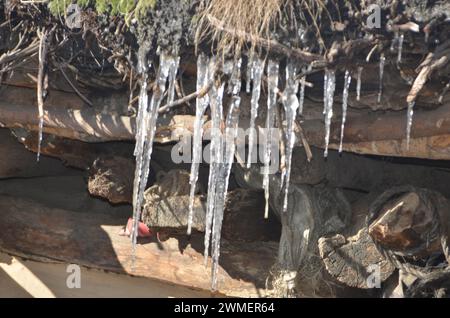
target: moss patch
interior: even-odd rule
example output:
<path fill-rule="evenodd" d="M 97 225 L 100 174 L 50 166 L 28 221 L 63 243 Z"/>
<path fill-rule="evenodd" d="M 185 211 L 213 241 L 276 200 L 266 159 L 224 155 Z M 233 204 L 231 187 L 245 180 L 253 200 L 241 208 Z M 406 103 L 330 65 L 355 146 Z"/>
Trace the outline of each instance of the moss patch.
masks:
<path fill-rule="evenodd" d="M 149 9 L 153 9 L 156 5 L 158 0 L 78 0 L 74 1 L 68 0 L 51 0 L 48 5 L 50 10 L 53 15 L 64 15 L 69 4 L 75 2 L 83 8 L 91 7 L 95 9 L 99 14 L 122 15 L 127 15 L 135 10 L 138 17 L 144 15 Z"/>

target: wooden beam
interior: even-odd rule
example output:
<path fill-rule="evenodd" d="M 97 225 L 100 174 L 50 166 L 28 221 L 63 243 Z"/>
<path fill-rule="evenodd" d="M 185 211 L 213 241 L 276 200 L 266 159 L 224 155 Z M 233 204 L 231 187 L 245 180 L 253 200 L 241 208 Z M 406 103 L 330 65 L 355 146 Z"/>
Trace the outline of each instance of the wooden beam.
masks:
<path fill-rule="evenodd" d="M 133 269 L 132 264 L 131 242 L 129 238 L 118 235 L 124 220 L 111 215 L 99 214 L 81 215 L 75 212 L 47 207 L 37 202 L 0 195 L 0 251 L 35 260 L 75 263 L 83 266 L 155 279 L 196 289 L 209 290 L 211 285 L 211 267 L 205 268 L 203 261 L 203 234 L 192 235 L 189 242 L 186 235 L 172 236 L 165 241 L 160 242 L 154 238 L 148 241 L 140 241 L 136 250 L 136 260 Z M 277 242 L 234 244 L 223 240 L 220 262 L 219 279 L 219 293 L 231 296 L 256 297 L 265 296 L 265 281 L 271 267 L 275 263 L 278 246 Z"/>

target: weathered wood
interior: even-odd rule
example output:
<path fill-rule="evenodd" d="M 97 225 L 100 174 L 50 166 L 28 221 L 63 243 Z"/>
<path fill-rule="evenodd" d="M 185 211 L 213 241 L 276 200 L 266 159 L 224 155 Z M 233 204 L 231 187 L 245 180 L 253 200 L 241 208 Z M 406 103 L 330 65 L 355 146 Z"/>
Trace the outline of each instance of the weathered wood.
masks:
<path fill-rule="evenodd" d="M 448 214 L 450 211 L 448 202 L 443 196 L 433 191 L 406 186 L 391 189 L 382 194 L 371 206 L 371 213 L 368 222 L 368 228 L 369 234 L 376 243 L 384 250 L 403 256 L 413 256 L 417 258 L 422 258 L 435 253 L 443 252 L 442 240 L 448 240 L 449 219 Z"/>
<path fill-rule="evenodd" d="M 356 236 L 346 238 L 346 237 L 340 234 L 327 238 L 320 238 L 318 242 L 319 246 L 320 255 L 329 274 L 334 277 L 339 281 L 351 287 L 356 287 L 364 289 L 369 289 L 374 287 L 371 283 L 370 277 L 379 271 L 380 275 L 380 282 L 384 282 L 394 271 L 395 267 L 380 254 L 373 243 L 365 228 L 360 230 Z"/>
<path fill-rule="evenodd" d="M 134 117 L 98 113 L 93 109 L 66 109 L 59 107 L 47 107 L 44 112 L 44 132 L 66 138 L 79 140 L 87 142 L 134 140 L 135 121 Z M 15 128 L 19 127 L 35 131 L 38 131 L 38 123 L 36 119 L 38 115 L 36 107 L 29 105 L 15 105 L 0 103 L 0 122 L 4 127 Z M 156 132 L 155 141 L 162 143 L 178 140 L 193 131 L 193 117 L 188 115 L 176 115 L 169 118 L 160 118 L 157 125 Z M 210 127 L 206 123 L 205 128 Z"/>
<path fill-rule="evenodd" d="M 394 140 L 402 140 L 406 138 L 406 116 L 405 112 L 387 112 L 385 113 L 375 112 L 370 113 L 358 116 L 349 116 L 346 121 L 344 136 L 344 143 L 352 143 L 373 141 Z M 418 109 L 414 111 L 414 121 L 411 133 L 411 138 L 417 138 L 444 135 L 450 134 L 450 105 L 448 104 L 433 110 L 422 110 Z M 305 120 L 302 127 L 309 142 L 314 145 L 322 145 L 324 135 L 323 124 L 319 124 L 320 120 Z M 331 125 L 330 143 L 339 143 L 340 137 L 341 122 L 338 120 L 334 120 Z"/>
<path fill-rule="evenodd" d="M 343 149 L 344 151 L 362 154 L 368 154 L 385 156 L 406 157 L 410 157 L 437 160 L 449 160 L 450 156 L 450 134 L 444 134 L 446 135 L 441 135 L 417 138 L 410 139 L 409 150 L 406 146 L 406 140 L 384 140 L 349 143 L 343 143 Z M 329 149 L 339 149 L 339 144 L 330 144 Z"/>
<path fill-rule="evenodd" d="M 372 289 L 372 284 L 377 282 L 370 279 L 371 275 L 379 272 L 380 283 L 384 282 L 394 273 L 395 267 L 380 254 L 368 233 L 365 220 L 369 211 L 370 202 L 375 198 L 375 194 L 364 195 L 352 205 L 352 218 L 348 226 L 338 234 L 329 236 L 324 236 L 319 239 L 318 244 L 319 252 L 328 273 L 338 281 L 348 286 L 364 289 Z"/>
<path fill-rule="evenodd" d="M 414 117 L 414 124 L 411 136 L 410 150 L 406 150 L 405 141 L 406 121 L 403 113 L 373 114 L 348 118 L 344 138 L 344 150 L 360 153 L 438 159 L 450 159 L 449 143 L 450 127 L 450 106 L 445 105 L 431 111 L 416 111 Z M 110 114 L 99 114 L 93 109 L 83 109 L 67 110 L 62 107 L 50 107 L 45 108 L 44 125 L 44 132 L 67 138 L 91 142 L 119 140 L 134 140 L 135 121 L 133 117 Z M 159 118 L 155 141 L 162 143 L 176 141 L 183 137 L 192 135 L 194 118 L 189 115 L 177 115 L 166 118 Z M 29 105 L 15 105 L 0 103 L 0 123 L 7 127 L 21 127 L 36 131 L 38 130 L 37 115 L 36 107 Z M 302 124 L 303 131 L 310 145 L 322 147 L 324 129 L 322 120 L 305 120 Z M 334 120 L 331 126 L 330 148 L 336 148 L 340 137 L 340 120 Z M 211 123 L 205 122 L 205 139 L 209 138 L 208 129 Z M 246 120 L 240 120 L 242 127 L 247 128 L 248 124 Z M 297 140 L 301 143 L 301 137 L 297 136 Z"/>
<path fill-rule="evenodd" d="M 87 143 L 72 139 L 63 138 L 55 135 L 50 135 L 44 134 L 41 146 L 41 154 L 43 155 L 60 159 L 65 165 L 85 170 L 89 169 L 96 158 L 105 154 L 99 146 L 91 143 Z M 37 132 L 24 130 L 26 129 L 16 128 L 17 129 L 12 129 L 18 137 L 18 141 L 22 143 L 25 147 L 27 149 L 32 152 L 37 153 L 38 149 L 38 136 Z"/>
<path fill-rule="evenodd" d="M 98 214 L 85 215 L 59 209 L 49 208 L 38 203 L 6 196 L 0 196 L 0 249 L 5 252 L 37 260 L 57 261 L 80 264 L 84 266 L 156 279 L 193 288 L 209 290 L 211 282 L 210 269 L 203 266 L 203 235 L 193 235 L 190 241 L 186 241 L 186 236 L 172 237 L 163 242 L 152 241 L 141 241 L 136 250 L 136 259 L 133 271 L 132 262 L 131 244 L 128 238 L 118 235 L 123 220 L 110 215 Z M 221 255 L 219 275 L 219 293 L 234 296 L 256 297 L 265 295 L 265 279 L 268 275 L 270 267 L 275 262 L 277 243 L 233 244 L 223 241 Z"/>

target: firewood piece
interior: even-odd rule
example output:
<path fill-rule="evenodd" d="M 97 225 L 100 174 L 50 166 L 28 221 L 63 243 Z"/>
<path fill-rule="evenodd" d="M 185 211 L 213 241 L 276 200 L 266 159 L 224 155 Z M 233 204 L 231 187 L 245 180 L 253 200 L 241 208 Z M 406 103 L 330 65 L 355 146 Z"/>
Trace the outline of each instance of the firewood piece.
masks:
<path fill-rule="evenodd" d="M 423 229 L 432 228 L 433 216 L 433 211 L 426 207 L 419 197 L 417 193 L 407 193 L 389 202 L 383 207 L 379 217 L 369 225 L 369 232 L 373 239 L 387 248 L 399 251 L 414 248 L 424 243 L 421 239 L 421 235 L 417 233 L 423 231 Z M 430 245 L 428 249 L 433 248 L 433 252 L 439 249 L 439 243 Z"/>
<path fill-rule="evenodd" d="M 395 267 L 380 254 L 368 234 L 367 229 L 363 228 L 355 236 L 347 238 L 340 234 L 327 238 L 323 237 L 318 240 L 320 255 L 323 260 L 328 273 L 339 281 L 351 287 L 356 287 L 364 289 L 374 288 L 368 284 L 370 276 L 374 274 L 375 270 L 380 270 L 380 282 L 384 282 L 394 271 Z"/>
<path fill-rule="evenodd" d="M 415 80 L 409 93 L 407 97 L 407 102 L 410 103 L 414 102 L 417 98 L 420 92 L 430 78 L 433 72 L 438 69 L 442 68 L 448 63 L 450 55 L 450 41 L 446 41 L 446 42 L 437 47 L 434 53 L 429 53 L 425 59 L 421 64 L 418 69 L 420 70 L 418 75 Z"/>
<path fill-rule="evenodd" d="M 388 190 L 375 200 L 371 206 L 367 224 L 369 233 L 377 247 L 395 266 L 417 276 L 421 277 L 434 270 L 436 266 L 428 266 L 432 258 L 439 254 L 444 254 L 448 261 L 449 219 L 448 214 L 450 210 L 448 200 L 438 193 L 427 189 L 415 188 L 411 186 L 402 186 Z"/>
<path fill-rule="evenodd" d="M 115 204 L 122 203 L 132 203 L 132 190 L 134 171 L 134 164 L 133 160 L 115 156 L 113 157 L 103 158 L 99 158 L 95 160 L 90 170 L 90 174 L 88 182 L 88 189 L 90 194 L 96 196 L 104 198 L 110 202 Z"/>

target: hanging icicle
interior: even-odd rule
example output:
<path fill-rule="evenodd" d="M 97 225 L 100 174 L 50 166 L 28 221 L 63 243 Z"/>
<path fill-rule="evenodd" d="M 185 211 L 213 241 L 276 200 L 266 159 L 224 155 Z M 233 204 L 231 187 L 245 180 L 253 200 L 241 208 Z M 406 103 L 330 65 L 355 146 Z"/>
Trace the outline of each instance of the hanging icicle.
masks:
<path fill-rule="evenodd" d="M 212 289 L 217 290 L 217 278 L 219 265 L 220 247 L 221 232 L 225 205 L 229 179 L 235 152 L 235 140 L 237 136 L 239 115 L 240 100 L 241 80 L 240 67 L 241 69 L 241 59 L 234 64 L 230 79 L 231 91 L 232 96 L 230 105 L 225 122 L 225 133 L 222 139 L 222 157 L 216 177 L 215 195 L 212 230 Z"/>
<path fill-rule="evenodd" d="M 325 126 L 325 146 L 324 157 L 327 157 L 328 153 L 328 148 L 330 135 L 331 121 L 333 114 L 333 107 L 335 87 L 335 71 L 327 69 L 326 68 L 324 78 L 324 104 Z"/>
<path fill-rule="evenodd" d="M 261 93 L 261 85 L 262 77 L 264 69 L 264 60 L 257 58 L 253 59 L 251 74 L 252 74 L 253 86 L 251 101 L 250 127 L 249 136 L 249 144 L 248 148 L 249 150 L 248 155 L 247 168 L 250 168 L 252 161 L 253 149 L 254 145 L 255 133 L 256 133 L 255 128 L 255 122 L 258 112 L 260 95 Z"/>
<path fill-rule="evenodd" d="M 175 92 L 175 88 L 176 76 L 178 71 L 180 58 L 176 57 L 170 61 L 169 71 L 168 80 L 169 84 L 168 89 L 168 93 L 167 104 L 171 104 L 174 100 Z"/>
<path fill-rule="evenodd" d="M 48 45 L 49 47 L 48 38 L 48 31 L 44 31 L 41 36 L 39 44 L 38 57 L 39 64 L 37 84 L 37 92 L 38 114 L 38 140 L 37 163 L 40 160 L 41 148 L 43 137 L 44 115 L 44 92 L 45 88 L 44 86 L 45 78 L 47 71 L 47 63 Z"/>
<path fill-rule="evenodd" d="M 266 120 L 266 138 L 264 148 L 264 162 L 263 185 L 265 196 L 265 218 L 268 218 L 269 200 L 269 167 L 271 158 L 272 144 L 272 130 L 274 127 L 274 121 L 276 108 L 277 104 L 278 84 L 279 65 L 277 61 L 269 60 L 267 69 L 268 85 L 268 96 Z"/>
<path fill-rule="evenodd" d="M 255 61 L 252 54 L 248 59 L 247 63 L 246 80 L 246 93 L 249 94 L 250 94 L 251 90 L 251 83 L 254 79 L 255 64 L 256 60 Z"/>
<path fill-rule="evenodd" d="M 400 63 L 402 58 L 402 53 L 404 38 L 404 34 L 402 34 L 404 33 L 400 34 L 398 41 L 398 50 L 397 63 Z"/>
<path fill-rule="evenodd" d="M 138 54 L 138 73 L 141 78 L 140 81 L 140 89 L 138 103 L 138 111 L 136 119 L 136 131 L 135 138 L 136 140 L 134 152 L 134 156 L 136 157 L 138 153 L 142 152 L 143 141 L 142 136 L 142 125 L 143 121 L 142 119 L 147 108 L 148 102 L 148 73 L 151 67 L 151 63 L 147 59 L 145 50 L 140 50 Z"/>
<path fill-rule="evenodd" d="M 285 135 L 287 144 L 285 149 L 286 165 L 282 172 L 282 180 L 285 180 L 283 208 L 283 212 L 286 212 L 288 203 L 288 196 L 289 190 L 293 147 L 295 143 L 295 136 L 294 127 L 297 110 L 299 107 L 299 102 L 296 95 L 297 89 L 297 85 L 295 80 L 296 74 L 296 68 L 292 63 L 288 63 L 286 70 L 286 86 L 282 100 L 285 112 L 286 120 L 286 124 Z"/>
<path fill-rule="evenodd" d="M 383 81 L 385 62 L 385 58 L 384 54 L 381 54 L 380 58 L 379 67 L 379 88 L 378 98 L 377 100 L 379 104 L 381 101 L 382 94 L 383 88 Z"/>
<path fill-rule="evenodd" d="M 413 109 L 415 105 L 415 103 L 413 100 L 412 102 L 408 102 L 407 115 L 407 127 L 406 136 L 407 150 L 409 150 L 410 140 L 411 131 L 413 118 Z"/>
<path fill-rule="evenodd" d="M 222 104 L 224 88 L 224 83 L 217 82 L 212 85 L 209 94 L 212 126 L 211 131 L 210 156 L 210 162 L 207 199 L 207 211 L 205 221 L 205 232 L 204 243 L 205 247 L 204 254 L 205 265 L 206 267 L 209 254 L 209 250 L 214 209 L 215 205 L 215 197 L 219 165 L 222 159 L 222 134 L 220 129 L 223 118 L 223 106 Z"/>
<path fill-rule="evenodd" d="M 303 113 L 304 97 L 305 95 L 306 79 L 304 75 L 300 80 L 300 85 L 299 102 L 299 106 L 298 111 L 299 115 L 302 115 Z"/>
<path fill-rule="evenodd" d="M 196 185 L 198 178 L 198 172 L 203 150 L 202 145 L 203 127 L 204 121 L 203 116 L 209 104 L 209 99 L 207 93 L 206 95 L 197 97 L 196 104 L 196 112 L 194 126 L 192 159 L 190 178 L 190 192 L 189 209 L 187 235 L 190 235 L 193 221 L 193 211 Z M 215 63 L 214 59 L 210 62 L 208 57 L 203 54 L 200 54 L 197 61 L 197 91 L 199 91 L 208 84 L 213 81 Z"/>
<path fill-rule="evenodd" d="M 399 42 L 399 32 L 395 32 L 394 35 L 394 37 L 391 42 L 390 49 L 391 52 L 394 52 L 398 42 Z"/>
<path fill-rule="evenodd" d="M 357 101 L 360 101 L 361 85 L 361 77 L 363 69 L 364 68 L 360 66 L 357 70 L 357 82 L 356 87 Z"/>
<path fill-rule="evenodd" d="M 146 75 L 143 74 L 143 79 L 141 83 L 141 91 L 140 96 L 143 99 L 139 103 L 141 114 L 140 121 L 138 124 L 136 138 L 136 161 L 135 176 L 133 188 L 133 227 L 131 235 L 132 243 L 133 262 L 134 262 L 138 231 L 138 226 L 140 218 L 145 189 L 148 179 L 154 137 L 159 108 L 165 92 L 167 79 L 169 74 L 170 66 L 174 63 L 177 58 L 171 56 L 166 53 L 161 53 L 160 58 L 160 64 L 156 81 L 156 89 L 154 89 L 150 104 L 148 105 L 146 82 Z M 140 57 L 139 64 L 140 71 L 146 72 L 146 62 L 144 55 Z"/>
<path fill-rule="evenodd" d="M 346 119 L 348 102 L 349 89 L 351 81 L 351 78 L 350 73 L 347 69 L 345 72 L 344 79 L 344 84 L 343 95 L 342 100 L 343 98 L 342 105 L 342 114 L 341 133 L 340 138 L 339 153 L 343 152 L 342 151 L 343 143 L 344 131 Z"/>

